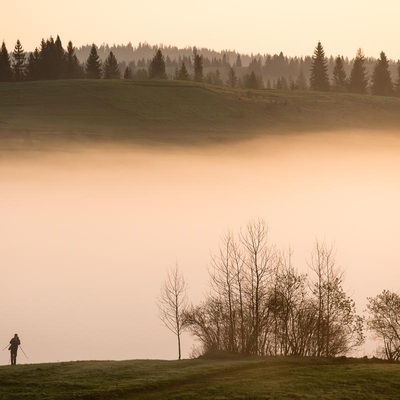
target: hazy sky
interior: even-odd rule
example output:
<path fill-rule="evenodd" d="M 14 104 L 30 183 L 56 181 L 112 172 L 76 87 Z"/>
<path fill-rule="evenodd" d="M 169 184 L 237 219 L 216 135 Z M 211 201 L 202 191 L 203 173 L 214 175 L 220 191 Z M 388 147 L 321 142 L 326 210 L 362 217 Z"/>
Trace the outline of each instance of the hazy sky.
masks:
<path fill-rule="evenodd" d="M 365 309 L 367 296 L 375 296 L 385 289 L 399 292 L 400 284 L 398 241 L 400 234 L 400 189 L 400 139 L 396 136 L 378 134 L 374 137 L 365 132 L 354 135 L 342 133 L 330 134 L 270 136 L 261 141 L 208 149 L 153 149 L 124 151 L 39 154 L 34 157 L 25 155 L 14 161 L 10 155 L 0 157 L 0 294 L 0 344 L 4 347 L 16 331 L 30 360 L 19 354 L 19 362 L 51 362 L 59 360 L 163 358 L 177 358 L 175 337 L 157 319 L 156 299 L 168 268 L 178 262 L 188 283 L 190 300 L 197 305 L 208 289 L 207 268 L 210 264 L 210 254 L 217 251 L 222 236 L 229 230 L 236 232 L 254 218 L 264 218 L 269 225 L 271 241 L 281 249 L 292 246 L 294 266 L 304 272 L 308 271 L 306 262 L 316 239 L 336 244 L 338 265 L 346 270 L 345 289 L 354 300 L 360 313 Z M 183 341 L 183 357 L 188 356 L 192 342 L 186 335 Z M 8 364 L 9 352 L 0 352 L 0 365 Z M 366 346 L 357 355 L 372 355 L 374 347 Z"/>
<path fill-rule="evenodd" d="M 352 57 L 360 46 L 367 56 L 378 57 L 382 49 L 390 59 L 400 59 L 400 48 L 398 44 L 400 4 L 399 0 L 338 0 L 334 1 L 308 0 L 267 1 L 263 0 L 205 0 L 198 2 L 183 0 L 156 0 L 152 1 L 118 0 L 113 1 L 71 0 L 67 2 L 56 2 L 48 0 L 5 1 L 1 6 L 1 24 L 0 33 L 10 51 L 19 37 L 26 51 L 39 46 L 41 39 L 59 34 L 65 46 L 70 39 L 77 46 L 94 43 L 123 44 L 130 42 L 135 46 L 140 42 L 161 43 L 181 47 L 190 46 L 205 47 L 217 50 L 231 49 L 243 53 L 277 53 L 282 51 L 287 55 L 311 55 L 318 40 L 322 42 L 327 55 L 342 55 Z"/>

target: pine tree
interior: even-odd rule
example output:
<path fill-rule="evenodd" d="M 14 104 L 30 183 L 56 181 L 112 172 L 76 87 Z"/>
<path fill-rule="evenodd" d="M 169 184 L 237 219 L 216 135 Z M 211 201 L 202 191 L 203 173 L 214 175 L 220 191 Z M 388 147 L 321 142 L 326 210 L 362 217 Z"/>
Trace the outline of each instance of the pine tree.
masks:
<path fill-rule="evenodd" d="M 308 88 L 305 76 L 304 77 L 303 69 L 300 69 L 299 75 L 298 76 L 296 80 L 296 86 L 298 90 L 307 90 Z"/>
<path fill-rule="evenodd" d="M 242 63 L 241 58 L 239 53 L 237 56 L 237 58 L 235 63 L 235 67 L 237 68 L 241 68 L 242 67 Z"/>
<path fill-rule="evenodd" d="M 184 62 L 183 61 L 179 70 L 177 69 L 175 78 L 178 80 L 188 81 L 189 79 L 189 75 L 186 66 Z"/>
<path fill-rule="evenodd" d="M 399 96 L 400 92 L 400 59 L 397 63 L 397 72 L 398 76 L 397 81 L 395 87 L 396 92 Z"/>
<path fill-rule="evenodd" d="M 234 88 L 237 86 L 238 82 L 235 71 L 231 66 L 228 73 L 227 86 Z"/>
<path fill-rule="evenodd" d="M 132 69 L 128 66 L 127 66 L 124 72 L 124 74 L 123 78 L 126 79 L 133 79 Z"/>
<path fill-rule="evenodd" d="M 349 92 L 363 94 L 367 93 L 368 79 L 366 75 L 366 71 L 364 63 L 365 61 L 364 55 L 362 50 L 358 49 L 354 63 L 351 72 L 349 82 Z"/>
<path fill-rule="evenodd" d="M 150 79 L 167 79 L 166 70 L 165 60 L 163 55 L 160 49 L 159 48 L 150 63 L 149 68 L 148 74 Z"/>
<path fill-rule="evenodd" d="M 310 81 L 310 89 L 318 91 L 329 91 L 330 87 L 329 86 L 329 80 L 327 70 L 328 70 L 327 66 L 327 62 L 323 48 L 321 42 L 318 42 L 317 46 L 314 51 L 314 54 L 312 58 L 311 72 Z"/>
<path fill-rule="evenodd" d="M 198 54 L 197 49 L 195 46 L 193 50 L 194 70 L 194 80 L 197 82 L 202 82 L 203 80 L 203 57 Z"/>
<path fill-rule="evenodd" d="M 75 53 L 75 48 L 70 40 L 68 43 L 67 50 L 65 56 L 65 77 L 68 79 L 75 79 L 81 77 L 81 67 L 79 63 L 79 61 Z"/>
<path fill-rule="evenodd" d="M 121 78 L 121 74 L 118 67 L 118 63 L 112 51 L 111 51 L 106 59 L 104 63 L 104 79 L 119 79 Z"/>
<path fill-rule="evenodd" d="M 39 72 L 40 64 L 40 57 L 39 50 L 35 47 L 35 51 L 29 55 L 26 69 L 27 71 L 27 79 L 30 80 L 38 80 L 40 76 L 40 70 Z"/>
<path fill-rule="evenodd" d="M 12 67 L 15 81 L 21 81 L 25 79 L 26 70 L 25 59 L 26 56 L 22 46 L 19 40 L 18 39 L 13 52 L 13 58 Z"/>
<path fill-rule="evenodd" d="M 12 73 L 10 57 L 4 41 L 2 43 L 0 55 L 0 81 L 4 82 L 7 81 L 12 81 L 13 76 Z"/>
<path fill-rule="evenodd" d="M 383 50 L 380 54 L 380 58 L 377 61 L 372 75 L 371 82 L 372 80 L 371 91 L 373 95 L 387 96 L 391 95 L 393 90 L 393 86 L 390 74 L 389 67 L 389 63 L 387 58 Z"/>
<path fill-rule="evenodd" d="M 347 83 L 347 79 L 346 74 L 344 68 L 344 61 L 343 57 L 339 56 L 337 56 L 335 60 L 335 63 L 333 71 L 333 86 L 336 92 L 337 91 L 342 92 L 346 90 Z"/>
<path fill-rule="evenodd" d="M 97 52 L 97 49 L 94 43 L 92 45 L 89 56 L 86 62 L 86 77 L 89 79 L 100 79 L 102 76 L 102 64 Z"/>
<path fill-rule="evenodd" d="M 257 77 L 254 72 L 253 70 L 251 73 L 244 76 L 244 87 L 248 89 L 260 89 L 262 86 L 261 77 Z"/>
<path fill-rule="evenodd" d="M 54 44 L 54 79 L 60 79 L 64 77 L 65 75 L 65 50 L 63 49 L 61 40 L 59 36 L 58 35 Z"/>

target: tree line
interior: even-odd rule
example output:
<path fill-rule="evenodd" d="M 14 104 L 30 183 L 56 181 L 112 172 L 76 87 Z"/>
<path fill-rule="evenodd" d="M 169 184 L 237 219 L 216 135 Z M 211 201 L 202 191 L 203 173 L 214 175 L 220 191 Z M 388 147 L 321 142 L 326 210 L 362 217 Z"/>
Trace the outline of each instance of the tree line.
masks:
<path fill-rule="evenodd" d="M 19 39 L 10 55 L 3 40 L 0 55 L 0 81 L 13 81 L 47 79 L 121 79 L 119 78 L 140 80 L 153 79 L 167 79 L 192 80 L 215 85 L 254 89 L 330 90 L 334 91 L 382 95 L 400 95 L 400 63 L 395 64 L 386 57 L 385 53 L 381 52 L 379 59 L 366 58 L 361 49 L 357 51 L 355 59 L 351 61 L 341 56 L 327 58 L 320 42 L 315 49 L 312 57 L 285 57 L 282 52 L 278 55 L 265 55 L 249 56 L 231 52 L 218 53 L 207 49 L 200 50 L 195 47 L 180 50 L 174 47 L 159 47 L 139 44 L 138 49 L 133 49 L 132 45 L 111 47 L 104 45 L 98 47 L 93 44 L 76 49 L 70 40 L 65 50 L 58 35 L 55 41 L 52 37 L 46 40 L 42 39 L 40 46 L 30 53 L 25 53 Z M 118 61 L 116 53 L 126 58 L 129 54 L 133 57 L 136 51 L 142 57 L 128 61 Z M 393 80 L 393 73 L 398 76 Z M 82 54 L 86 57 L 83 61 Z M 163 52 L 170 54 L 166 56 Z"/>
<path fill-rule="evenodd" d="M 365 342 L 365 326 L 381 341 L 379 355 L 391 360 L 400 360 L 400 295 L 386 290 L 375 297 L 368 298 L 367 317 L 358 315 L 354 301 L 344 289 L 344 271 L 337 265 L 334 248 L 316 240 L 308 261 L 308 273 L 300 273 L 293 265 L 290 251 L 279 250 L 269 242 L 267 225 L 262 219 L 250 223 L 237 235 L 228 232 L 223 238 L 218 252 L 212 256 L 209 272 L 210 287 L 203 301 L 196 305 L 190 304 L 187 295 L 187 285 L 177 266 L 168 273 L 168 278 L 164 283 L 158 302 L 161 319 L 178 338 L 179 359 L 181 355 L 180 344 L 181 333 L 186 329 L 197 341 L 198 345 L 193 355 L 198 355 L 220 351 L 248 355 L 283 355 L 332 357 L 347 355 Z"/>

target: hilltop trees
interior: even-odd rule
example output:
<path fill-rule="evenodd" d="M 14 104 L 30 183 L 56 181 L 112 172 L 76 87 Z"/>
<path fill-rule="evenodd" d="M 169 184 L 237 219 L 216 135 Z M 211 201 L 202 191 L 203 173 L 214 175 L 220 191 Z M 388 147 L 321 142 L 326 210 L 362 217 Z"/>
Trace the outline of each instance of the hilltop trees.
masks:
<path fill-rule="evenodd" d="M 339 56 L 337 56 L 335 60 L 335 63 L 333 71 L 333 88 L 337 91 L 342 92 L 346 90 L 347 86 L 347 79 L 346 74 L 344 68 L 344 62 L 343 57 Z"/>
<path fill-rule="evenodd" d="M 322 46 L 321 42 L 318 42 L 317 46 L 314 51 L 314 54 L 312 58 L 311 72 L 310 81 L 310 87 L 312 90 L 323 91 L 329 91 L 329 82 L 327 64 L 325 53 Z"/>
<path fill-rule="evenodd" d="M 385 290 L 382 293 L 372 298 L 368 298 L 367 310 L 369 314 L 367 321 L 367 326 L 374 334 L 377 339 L 381 340 L 383 346 L 382 351 L 383 354 L 387 359 L 395 361 L 400 361 L 400 298 L 399 294 Z"/>
<path fill-rule="evenodd" d="M 4 82 L 7 81 L 12 81 L 13 76 L 12 73 L 10 57 L 4 41 L 2 43 L 0 54 L 0 81 Z"/>
<path fill-rule="evenodd" d="M 17 40 L 13 53 L 12 69 L 13 71 L 15 81 L 20 81 L 24 80 L 26 72 L 26 67 L 25 63 L 26 55 L 21 44 L 19 40 Z"/>
<path fill-rule="evenodd" d="M 186 66 L 184 62 L 182 62 L 181 66 L 178 71 L 178 68 L 175 73 L 175 79 L 178 80 L 188 81 L 189 79 L 189 75 Z"/>
<path fill-rule="evenodd" d="M 380 57 L 377 61 L 373 72 L 371 80 L 372 84 L 371 87 L 371 91 L 373 95 L 379 95 L 386 96 L 391 95 L 393 90 L 393 86 L 389 70 L 389 63 L 387 58 L 384 52 L 380 52 Z"/>
<path fill-rule="evenodd" d="M 94 43 L 92 45 L 89 56 L 86 62 L 86 77 L 89 79 L 100 79 L 102 76 L 102 64 L 97 52 L 97 49 Z"/>
<path fill-rule="evenodd" d="M 199 55 L 196 47 L 194 47 L 193 52 L 194 75 L 194 81 L 198 82 L 202 82 L 203 80 L 203 56 Z"/>
<path fill-rule="evenodd" d="M 349 87 L 349 92 L 363 94 L 367 93 L 368 84 L 368 80 L 364 63 L 365 63 L 365 58 L 362 49 L 357 49 L 356 57 L 351 71 L 348 88 Z"/>
<path fill-rule="evenodd" d="M 65 56 L 65 77 L 68 79 L 74 79 L 83 77 L 84 73 L 83 70 L 75 53 L 75 48 L 70 40 L 68 43 L 67 50 Z"/>
<path fill-rule="evenodd" d="M 148 73 L 150 79 L 167 79 L 166 70 L 165 59 L 160 49 L 159 48 L 150 63 Z"/>
<path fill-rule="evenodd" d="M 187 285 L 183 276 L 179 271 L 178 264 L 168 272 L 167 277 L 161 289 L 160 294 L 157 300 L 157 304 L 159 311 L 159 317 L 166 327 L 177 336 L 178 348 L 178 359 L 181 360 L 181 335 L 184 330 L 184 314 L 188 308 Z"/>
<path fill-rule="evenodd" d="M 121 74 L 118 67 L 118 63 L 112 51 L 111 51 L 104 63 L 103 69 L 104 73 L 103 74 L 104 79 L 119 79 L 121 78 Z"/>

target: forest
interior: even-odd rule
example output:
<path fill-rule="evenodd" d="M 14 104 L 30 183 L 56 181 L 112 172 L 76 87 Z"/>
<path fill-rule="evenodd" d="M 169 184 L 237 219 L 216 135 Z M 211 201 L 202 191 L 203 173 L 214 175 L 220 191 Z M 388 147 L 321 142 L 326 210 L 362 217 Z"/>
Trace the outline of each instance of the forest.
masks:
<path fill-rule="evenodd" d="M 309 90 L 331 91 L 383 95 L 400 95 L 400 63 L 389 59 L 383 51 L 378 58 L 366 57 L 361 49 L 356 50 L 354 59 L 348 59 L 340 55 L 327 57 L 321 43 L 315 47 L 313 55 L 297 57 L 288 57 L 281 52 L 277 54 L 242 54 L 229 50 L 219 52 L 204 48 L 189 47 L 182 49 L 172 46 L 154 46 L 140 42 L 136 48 L 130 42 L 126 45 L 87 45 L 77 48 L 69 41 L 65 50 L 59 36 L 41 40 L 40 45 L 32 52 L 25 52 L 21 43 L 18 39 L 13 50 L 9 52 L 3 40 L 0 55 L 0 81 L 44 80 L 61 79 L 133 79 L 138 80 L 163 79 L 191 80 L 214 85 L 252 89 Z"/>

